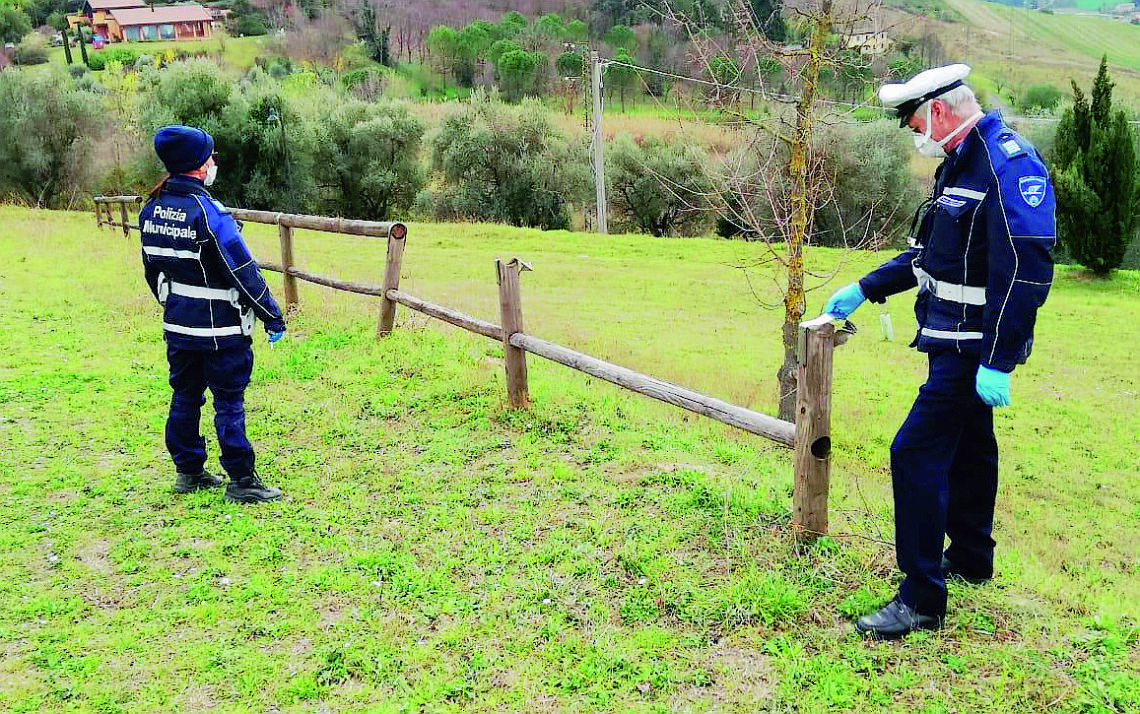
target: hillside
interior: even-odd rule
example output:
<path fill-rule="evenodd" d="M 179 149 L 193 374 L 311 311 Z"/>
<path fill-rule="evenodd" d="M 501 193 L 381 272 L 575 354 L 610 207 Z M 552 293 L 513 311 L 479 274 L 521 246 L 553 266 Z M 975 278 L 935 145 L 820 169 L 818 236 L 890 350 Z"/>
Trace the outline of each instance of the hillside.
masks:
<path fill-rule="evenodd" d="M 948 628 L 900 643 L 868 643 L 851 635 L 850 617 L 883 603 L 894 588 L 888 446 L 924 374 L 923 360 L 905 345 L 912 324 L 909 295 L 888 302 L 899 342 L 880 341 L 871 305 L 855 315 L 861 332 L 835 355 L 831 538 L 797 549 L 788 531 L 791 456 L 782 449 L 532 358 L 529 365 L 534 407 L 526 413 L 505 409 L 499 345 L 400 310 L 395 334 L 375 342 L 376 301 L 302 284 L 302 310 L 274 349 L 258 338 L 248 421 L 264 479 L 285 489 L 287 500 L 250 509 L 224 503 L 216 492 L 174 498 L 161 434 L 168 397 L 157 306 L 142 285 L 136 239 L 94 228 L 92 215 L 0 207 L 0 331 L 0 440 L 0 711 L 752 712 L 1118 712 L 1140 710 L 1140 482 L 1134 446 L 1140 438 L 1134 351 L 1118 323 L 1140 301 L 1140 274 L 1124 271 L 1107 283 L 1063 269 L 1040 317 L 1034 358 L 1013 376 L 1013 407 L 996 415 L 1003 471 L 997 518 L 998 578 L 986 588 L 953 583 Z M 780 315 L 759 309 L 735 265 L 752 253 L 747 243 L 530 231 L 483 225 L 411 224 L 402 288 L 490 320 L 496 315 L 492 260 L 518 254 L 536 267 L 522 279 L 527 331 L 763 410 L 773 403 Z M 382 241 L 297 233 L 295 257 L 307 269 L 375 283 L 384 262 Z M 817 249 L 808 260 L 842 285 L 884 257 Z M 255 256 L 277 255 L 274 230 L 250 225 Z"/>
<path fill-rule="evenodd" d="M 918 34 L 932 30 L 942 41 L 947 62 L 962 61 L 972 65 L 998 89 L 1009 88 L 1016 93 L 1033 84 L 1051 84 L 1070 94 L 1069 79 L 1074 78 L 1087 92 L 1102 55 L 1107 55 L 1109 69 L 1116 84 L 1113 98 L 1140 111 L 1140 26 L 1103 17 L 1047 13 L 980 0 L 941 0 L 945 7 L 962 18 L 962 22 L 942 22 L 929 17 L 892 13 L 888 21 L 893 35 Z"/>

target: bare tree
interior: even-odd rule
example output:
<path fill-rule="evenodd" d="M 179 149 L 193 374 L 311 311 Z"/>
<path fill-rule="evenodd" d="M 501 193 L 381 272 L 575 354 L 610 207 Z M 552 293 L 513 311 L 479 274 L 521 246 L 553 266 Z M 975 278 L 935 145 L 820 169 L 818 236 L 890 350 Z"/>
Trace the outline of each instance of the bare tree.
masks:
<path fill-rule="evenodd" d="M 726 155 L 719 165 L 712 167 L 717 192 L 707 199 L 719 208 L 722 224 L 763 245 L 763 255 L 739 267 L 752 287 L 755 272 L 762 269 L 775 284 L 785 314 L 781 333 L 785 357 L 777 373 L 780 419 L 795 421 L 797 378 L 795 350 L 798 328 L 805 314 L 807 292 L 824 284 L 833 275 L 817 273 L 807 269 L 805 254 L 812 242 L 817 211 L 835 200 L 835 178 L 820 149 L 821 129 L 838 114 L 826 105 L 823 93 L 826 77 L 871 79 L 871 61 L 849 47 L 851 34 L 864 32 L 874 17 L 878 0 L 855 0 L 841 4 L 839 0 L 800 0 L 788 6 L 793 26 L 799 29 L 804 42 L 797 44 L 774 43 L 765 37 L 746 0 L 730 0 L 729 8 L 737 31 L 723 38 L 713 38 L 682 15 L 669 8 L 670 20 L 687 29 L 693 41 L 688 44 L 714 84 L 722 85 L 727 77 L 739 76 L 736 86 L 718 86 L 711 96 L 729 98 L 751 78 L 755 85 L 744 90 L 757 93 L 774 108 L 770 119 L 762 121 L 739 113 L 739 125 L 751 132 L 743 150 Z M 875 222 L 864 216 L 839 229 L 847 246 L 858 247 L 876 241 Z M 780 75 L 790 94 L 773 94 L 764 84 L 774 74 Z M 856 72 L 842 72 L 843 63 L 860 62 Z M 755 288 L 752 292 L 763 306 L 767 302 Z M 850 86 L 842 86 L 843 93 L 858 96 Z"/>

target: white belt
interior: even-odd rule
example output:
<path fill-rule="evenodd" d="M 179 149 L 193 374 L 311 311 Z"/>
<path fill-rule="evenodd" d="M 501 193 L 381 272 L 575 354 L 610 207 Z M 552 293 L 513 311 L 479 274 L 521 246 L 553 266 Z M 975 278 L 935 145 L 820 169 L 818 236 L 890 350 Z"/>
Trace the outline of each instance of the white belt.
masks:
<path fill-rule="evenodd" d="M 951 340 L 978 340 L 983 339 L 984 335 L 982 332 L 962 332 L 943 330 L 938 330 L 925 327 L 921 329 L 921 334 L 928 337 Z"/>
<path fill-rule="evenodd" d="M 239 293 L 235 288 L 222 289 L 205 287 L 186 284 L 170 281 L 170 294 L 194 298 L 229 302 L 237 305 L 239 298 Z"/>
<path fill-rule="evenodd" d="M 916 266 L 911 266 L 918 281 L 919 287 L 928 291 L 940 299 L 963 304 L 976 305 L 986 305 L 986 289 L 981 287 L 962 285 L 936 280 L 922 269 Z"/>
<path fill-rule="evenodd" d="M 182 326 L 164 322 L 163 327 L 164 331 L 192 336 L 205 337 L 216 337 L 249 334 L 243 330 L 243 326 L 239 325 L 224 327 L 199 328 Z"/>

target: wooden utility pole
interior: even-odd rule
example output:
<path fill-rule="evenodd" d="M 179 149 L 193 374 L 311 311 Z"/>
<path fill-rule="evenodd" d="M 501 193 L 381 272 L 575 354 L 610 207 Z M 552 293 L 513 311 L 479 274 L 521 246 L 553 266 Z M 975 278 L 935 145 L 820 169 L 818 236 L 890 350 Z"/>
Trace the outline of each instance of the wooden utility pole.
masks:
<path fill-rule="evenodd" d="M 596 193 L 597 213 L 597 233 L 608 234 L 607 219 L 606 188 L 604 173 L 604 147 L 602 126 L 603 118 L 602 91 L 602 71 L 604 64 L 600 59 L 597 52 L 591 52 L 591 81 L 593 104 L 592 152 Z"/>

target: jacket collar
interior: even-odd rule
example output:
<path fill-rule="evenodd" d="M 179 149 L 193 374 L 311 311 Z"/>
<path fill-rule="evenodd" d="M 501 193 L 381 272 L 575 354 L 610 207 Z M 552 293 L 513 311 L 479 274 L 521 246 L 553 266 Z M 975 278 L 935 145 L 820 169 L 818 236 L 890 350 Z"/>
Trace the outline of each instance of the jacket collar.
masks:
<path fill-rule="evenodd" d="M 207 197 L 211 197 L 201 180 L 185 175 L 173 175 L 166 180 L 163 190 L 172 193 L 188 195 L 202 195 Z"/>
<path fill-rule="evenodd" d="M 959 157 L 969 154 L 978 142 L 984 141 L 984 137 L 1000 132 L 1004 127 L 1004 121 L 999 110 L 995 110 L 984 115 L 967 134 L 965 139 L 955 149 L 948 153 L 948 159 L 951 164 L 955 163 Z"/>

